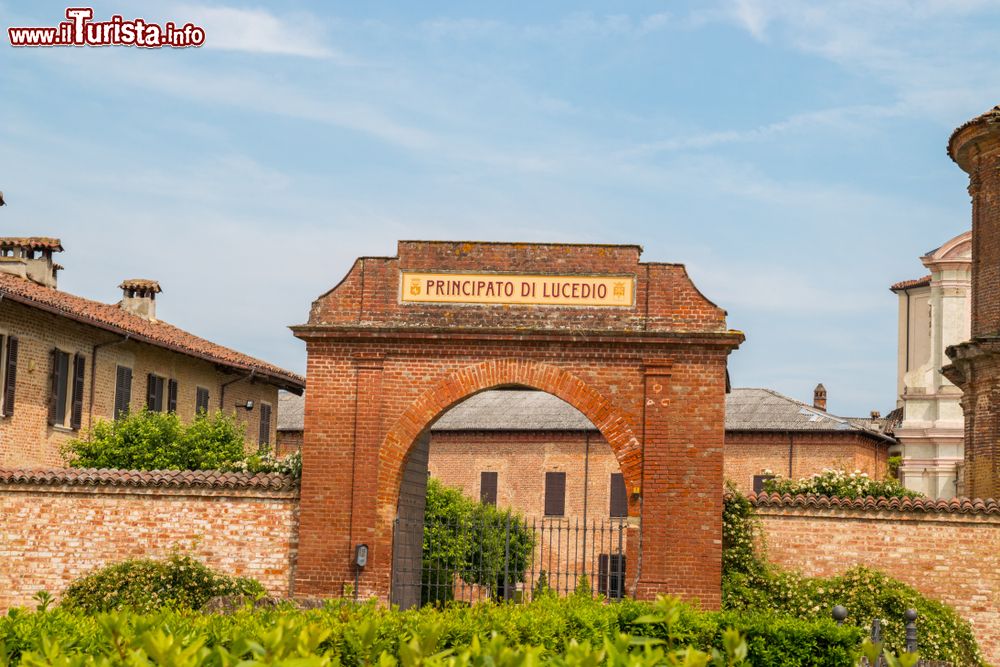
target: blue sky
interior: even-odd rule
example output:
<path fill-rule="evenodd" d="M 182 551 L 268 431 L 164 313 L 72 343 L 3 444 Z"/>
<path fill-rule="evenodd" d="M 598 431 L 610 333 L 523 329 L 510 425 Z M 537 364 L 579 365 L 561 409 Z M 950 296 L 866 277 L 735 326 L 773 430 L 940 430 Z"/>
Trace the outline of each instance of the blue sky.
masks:
<path fill-rule="evenodd" d="M 720 2 L 536 3 L 269 3 L 265 4 L 99 3 L 94 16 L 198 23 L 206 28 L 207 44 L 201 49 L 70 48 L 20 50 L 0 45 L 0 185 L 10 205 L 0 210 L 2 234 L 60 235 L 64 242 L 62 289 L 113 302 L 122 277 L 149 277 L 162 282 L 159 316 L 201 335 L 302 372 L 305 348 L 285 327 L 306 320 L 310 301 L 339 281 L 357 255 L 392 255 L 398 238 L 640 243 L 646 260 L 684 262 L 702 291 L 729 311 L 729 324 L 748 333 L 746 344 L 730 358 L 734 386 L 768 386 L 805 401 L 821 380 L 836 414 L 862 414 L 895 406 L 896 302 L 887 285 L 923 274 L 917 256 L 970 227 L 965 175 L 945 156 L 945 141 L 954 126 L 1000 102 L 1000 1 L 952 0 L 806 3 L 793 1 L 725 0 Z M 66 4 L 0 1 L 2 27 L 58 24 Z"/>

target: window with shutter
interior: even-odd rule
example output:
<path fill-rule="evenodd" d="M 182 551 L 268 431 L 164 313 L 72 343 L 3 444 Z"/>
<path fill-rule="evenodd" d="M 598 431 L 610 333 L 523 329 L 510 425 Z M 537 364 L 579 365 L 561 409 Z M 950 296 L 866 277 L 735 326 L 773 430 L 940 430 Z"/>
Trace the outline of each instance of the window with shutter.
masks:
<path fill-rule="evenodd" d="M 164 405 L 164 378 L 149 373 L 147 383 L 147 409 L 154 412 L 162 412 Z"/>
<path fill-rule="evenodd" d="M 626 558 L 624 554 L 600 554 L 598 561 L 598 579 L 597 586 L 599 594 L 604 595 L 610 599 L 620 599 L 624 598 Z"/>
<path fill-rule="evenodd" d="M 614 518 L 627 517 L 628 513 L 627 494 L 623 474 L 619 473 L 613 473 L 610 477 L 610 517 Z"/>
<path fill-rule="evenodd" d="M 480 492 L 480 501 L 482 504 L 496 506 L 497 502 L 498 473 L 495 472 L 481 471 Z"/>
<path fill-rule="evenodd" d="M 116 384 L 114 410 L 114 416 L 116 419 L 126 414 L 130 411 L 132 379 L 132 368 L 118 365 L 116 369 Z"/>
<path fill-rule="evenodd" d="M 753 478 L 753 491 L 755 494 L 759 494 L 763 492 L 764 488 L 764 483 L 768 480 L 772 479 L 776 476 L 769 474 L 763 475 L 755 475 Z"/>
<path fill-rule="evenodd" d="M 50 390 L 49 413 L 49 424 L 55 426 L 65 426 L 67 419 L 69 372 L 70 362 L 69 353 L 54 348 L 50 353 Z"/>
<path fill-rule="evenodd" d="M 566 472 L 547 472 L 545 478 L 544 514 L 547 516 L 563 516 L 565 512 L 565 496 Z"/>
<path fill-rule="evenodd" d="M 80 354 L 75 354 L 73 362 L 73 374 L 71 407 L 70 418 L 70 428 L 77 430 L 81 428 L 82 424 L 84 386 L 85 378 L 85 358 Z"/>
<path fill-rule="evenodd" d="M 196 387 L 196 414 L 208 413 L 209 409 L 209 389 L 202 387 Z"/>
<path fill-rule="evenodd" d="M 169 412 L 176 413 L 177 409 L 177 401 L 178 385 L 177 380 L 171 379 L 168 381 L 167 404 L 167 411 Z"/>
<path fill-rule="evenodd" d="M 261 403 L 260 408 L 259 446 L 262 450 L 269 447 L 271 439 L 271 405 L 267 403 Z"/>
<path fill-rule="evenodd" d="M 5 365 L 5 376 L 3 392 L 3 413 L 6 417 L 14 415 L 17 371 L 17 366 L 18 348 L 19 342 L 17 337 L 11 336 L 7 338 Z"/>

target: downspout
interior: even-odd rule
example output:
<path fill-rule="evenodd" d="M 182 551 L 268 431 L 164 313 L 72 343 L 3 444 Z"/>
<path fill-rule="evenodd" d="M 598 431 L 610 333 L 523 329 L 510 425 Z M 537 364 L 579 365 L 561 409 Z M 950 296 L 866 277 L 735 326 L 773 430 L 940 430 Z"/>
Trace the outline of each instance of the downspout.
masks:
<path fill-rule="evenodd" d="M 789 442 L 788 465 L 788 479 L 790 480 L 794 479 L 793 476 L 793 464 L 794 442 L 794 437 L 793 433 L 789 430 L 788 437 Z"/>
<path fill-rule="evenodd" d="M 131 334 L 129 333 L 124 336 L 121 340 L 109 341 L 102 343 L 92 345 L 90 381 L 88 423 L 89 427 L 93 425 L 96 374 L 97 364 L 97 350 L 104 347 L 123 344 L 130 340 Z M 117 415 L 112 414 L 112 418 L 117 418 Z"/>

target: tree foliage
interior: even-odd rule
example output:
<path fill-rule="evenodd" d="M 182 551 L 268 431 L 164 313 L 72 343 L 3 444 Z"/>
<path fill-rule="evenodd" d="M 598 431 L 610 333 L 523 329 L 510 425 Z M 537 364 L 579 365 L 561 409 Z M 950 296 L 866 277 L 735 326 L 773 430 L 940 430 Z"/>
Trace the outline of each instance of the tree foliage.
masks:
<path fill-rule="evenodd" d="M 144 411 L 125 415 L 114 421 L 97 421 L 83 438 L 69 441 L 64 450 L 64 455 L 72 467 L 141 470 L 202 470 L 219 469 L 244 459 L 244 427 L 232 416 L 219 411 L 210 414 L 202 413 L 189 424 L 184 425 L 175 413 Z"/>
<path fill-rule="evenodd" d="M 464 496 L 459 489 L 448 487 L 431 477 L 428 481 L 423 534 L 422 563 L 422 602 L 442 602 L 453 599 L 455 578 L 459 577 L 464 583 L 484 586 L 495 596 L 502 596 L 504 583 L 511 585 L 522 581 L 530 564 L 535 542 L 535 535 L 525 524 L 521 516 L 511 511 L 476 502 Z"/>

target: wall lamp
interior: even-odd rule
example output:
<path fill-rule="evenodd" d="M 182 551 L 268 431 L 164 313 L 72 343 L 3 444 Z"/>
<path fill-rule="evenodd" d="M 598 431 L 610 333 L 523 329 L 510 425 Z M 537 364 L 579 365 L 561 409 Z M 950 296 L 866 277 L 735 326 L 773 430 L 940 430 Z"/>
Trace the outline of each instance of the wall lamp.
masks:
<path fill-rule="evenodd" d="M 248 411 L 252 411 L 254 406 L 254 400 L 248 400 L 244 402 L 237 402 L 236 405 L 237 408 L 242 408 Z"/>

